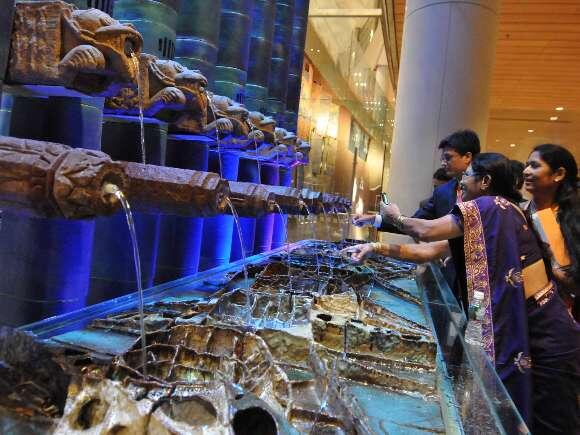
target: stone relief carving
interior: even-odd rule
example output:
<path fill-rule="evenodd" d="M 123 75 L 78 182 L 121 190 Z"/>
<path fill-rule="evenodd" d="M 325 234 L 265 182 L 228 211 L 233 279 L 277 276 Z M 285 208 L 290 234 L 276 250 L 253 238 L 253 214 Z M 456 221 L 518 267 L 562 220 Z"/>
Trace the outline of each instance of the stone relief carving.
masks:
<path fill-rule="evenodd" d="M 109 181 L 123 189 L 127 182 L 121 165 L 111 160 L 108 155 L 101 152 L 82 149 L 75 149 L 59 144 L 0 136 L 0 208 L 8 208 L 36 216 L 78 219 L 111 214 L 118 209 L 118 204 L 102 192 L 102 186 Z"/>
<path fill-rule="evenodd" d="M 156 117 L 169 123 L 170 132 L 197 134 L 203 133 L 207 127 L 208 98 L 206 92 L 207 80 L 198 70 L 190 70 L 179 63 L 171 60 L 162 60 L 152 55 L 146 54 L 141 54 L 139 61 L 141 99 L 145 116 Z M 139 110 L 139 98 L 137 82 L 126 84 L 117 95 L 107 99 L 105 105 L 105 112 L 110 113 L 137 116 Z"/>
<path fill-rule="evenodd" d="M 8 74 L 8 81 L 13 83 L 37 85 L 58 85 L 68 87 L 90 95 L 105 96 L 116 92 L 118 83 L 136 81 L 136 71 L 131 55 L 139 56 L 142 45 L 142 37 L 131 24 L 122 24 L 105 13 L 97 9 L 79 10 L 72 5 L 61 1 L 16 2 Z"/>

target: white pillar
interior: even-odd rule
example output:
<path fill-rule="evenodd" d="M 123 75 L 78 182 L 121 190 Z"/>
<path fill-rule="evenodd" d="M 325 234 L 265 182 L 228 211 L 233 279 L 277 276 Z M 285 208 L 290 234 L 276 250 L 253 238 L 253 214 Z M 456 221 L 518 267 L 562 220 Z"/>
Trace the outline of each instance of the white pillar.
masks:
<path fill-rule="evenodd" d="M 398 87 L 395 111 L 395 125 L 390 164 L 390 177 L 388 189 L 393 199 L 405 214 L 412 214 L 418 207 L 420 201 L 430 195 L 432 174 L 440 165 L 440 153 L 437 149 L 440 140 L 455 130 L 469 128 L 477 132 L 483 147 L 485 143 L 489 112 L 489 99 L 497 32 L 499 0 L 407 0 Z"/>

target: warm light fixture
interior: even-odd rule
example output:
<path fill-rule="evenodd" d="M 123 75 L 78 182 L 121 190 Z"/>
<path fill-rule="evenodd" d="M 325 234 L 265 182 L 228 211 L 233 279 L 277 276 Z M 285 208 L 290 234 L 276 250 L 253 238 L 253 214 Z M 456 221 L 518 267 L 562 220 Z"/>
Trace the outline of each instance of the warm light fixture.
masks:
<path fill-rule="evenodd" d="M 515 143 L 511 143 L 510 146 L 512 148 L 513 148 L 517 145 Z"/>
<path fill-rule="evenodd" d="M 552 116 L 548 119 L 550 119 L 550 121 L 554 121 L 558 120 L 558 117 L 556 116 Z"/>
<path fill-rule="evenodd" d="M 563 111 L 564 109 L 564 107 L 560 106 L 558 107 L 556 107 L 555 110 L 558 111 Z"/>
<path fill-rule="evenodd" d="M 496 139 L 495 142 L 500 142 L 500 139 Z"/>
<path fill-rule="evenodd" d="M 532 133 L 535 131 L 532 129 L 528 129 L 528 131 L 527 129 L 528 133 Z"/>

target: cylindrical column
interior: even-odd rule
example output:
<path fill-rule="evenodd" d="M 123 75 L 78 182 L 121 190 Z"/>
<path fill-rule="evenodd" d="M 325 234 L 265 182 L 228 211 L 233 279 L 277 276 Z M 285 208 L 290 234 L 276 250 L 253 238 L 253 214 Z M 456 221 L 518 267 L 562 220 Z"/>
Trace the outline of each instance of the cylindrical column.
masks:
<path fill-rule="evenodd" d="M 270 250 L 272 245 L 273 234 L 275 218 L 275 213 L 271 213 L 256 219 L 256 228 L 254 240 L 254 248 L 253 253 L 258 254 Z M 276 165 L 261 165 L 261 174 L 262 184 L 269 185 L 279 185 L 279 167 Z"/>
<path fill-rule="evenodd" d="M 217 59 L 220 27 L 221 0 L 213 0 L 209 2 L 205 0 L 180 0 L 176 45 L 176 53 L 175 60 L 190 69 L 199 69 L 208 80 L 209 86 L 213 89 L 213 84 Z"/>
<path fill-rule="evenodd" d="M 176 216 L 161 216 L 157 268 L 155 282 L 160 283 L 197 273 L 199 264 L 201 244 L 203 233 L 203 218 L 192 218 Z M 166 166 L 203 171 L 208 170 L 210 140 L 198 136 L 178 135 L 169 135 L 167 144 Z"/>
<path fill-rule="evenodd" d="M 99 9 L 105 12 L 111 16 L 113 12 L 114 0 L 69 0 L 66 2 L 76 5 L 80 9 L 88 9 L 92 8 Z"/>
<path fill-rule="evenodd" d="M 142 52 L 152 54 L 160 58 L 167 59 L 173 59 L 175 55 L 175 47 L 176 37 L 178 0 L 116 0 L 113 10 L 113 16 L 121 22 L 133 24 L 138 31 L 142 34 L 143 40 L 143 45 Z"/>
<path fill-rule="evenodd" d="M 3 297 L 0 314 L 3 323 L 16 326 L 78 309 L 85 306 L 89 289 L 89 281 L 94 229 L 94 220 L 76 221 L 57 219 L 42 219 L 11 215 L 5 211 L 0 234 L 0 262 L 4 276 L 0 282 L 0 292 L 14 297 Z M 51 141 L 77 147 L 97 150 L 100 149 L 103 99 L 54 97 L 48 98 L 26 98 L 14 97 L 11 109 L 10 136 Z"/>
<path fill-rule="evenodd" d="M 268 113 L 276 119 L 278 126 L 283 127 L 284 119 L 284 114 L 286 107 L 287 90 L 289 66 L 290 48 L 290 44 L 292 36 L 294 12 L 294 0 L 278 0 L 276 3 L 276 13 L 274 39 L 272 52 L 271 69 L 268 88 Z"/>
<path fill-rule="evenodd" d="M 271 249 L 277 248 L 283 245 L 285 241 L 287 232 L 287 215 L 274 214 L 274 227 L 273 232 Z M 288 187 L 292 185 L 292 168 L 285 167 L 279 166 L 279 185 Z"/>
<path fill-rule="evenodd" d="M 260 183 L 261 181 L 260 170 L 259 172 L 257 161 L 252 159 L 241 158 L 239 164 L 238 177 L 238 181 L 254 183 Z M 256 218 L 239 217 L 239 220 L 245 252 L 245 257 L 251 256 L 253 252 L 255 232 L 256 222 Z M 234 228 L 234 233 L 232 237 L 232 245 L 230 261 L 237 261 L 243 257 L 238 233 L 236 228 Z"/>
<path fill-rule="evenodd" d="M 297 125 L 300 99 L 302 70 L 304 57 L 304 50 L 308 17 L 309 0 L 295 0 L 295 7 L 293 21 L 293 27 L 290 50 L 290 57 L 287 90 L 287 98 L 284 128 L 293 131 L 297 131 Z"/>
<path fill-rule="evenodd" d="M 249 58 L 245 105 L 251 111 L 267 112 L 268 87 L 270 72 L 270 65 L 272 54 L 272 43 L 274 31 L 274 24 L 276 9 L 276 0 L 255 0 L 254 6 L 252 12 L 252 25 Z"/>
<path fill-rule="evenodd" d="M 441 139 L 456 130 L 469 128 L 475 130 L 484 145 L 489 115 L 489 97 L 495 51 L 499 6 L 499 0 L 473 0 L 468 2 L 456 0 L 441 2 L 437 0 L 423 0 L 407 3 L 395 115 L 395 125 L 390 164 L 391 170 L 388 189 L 405 214 L 413 213 L 421 200 L 429 195 L 431 190 L 431 177 L 434 169 L 439 166 L 439 151 L 437 145 Z"/>
<path fill-rule="evenodd" d="M 204 237 L 202 243 L 200 262 L 199 270 L 201 271 L 227 264 L 230 260 L 232 241 L 232 237 L 238 237 L 237 232 L 234 228 L 234 220 L 233 216 L 224 214 L 219 216 L 204 219 Z M 220 157 L 217 151 L 210 151 L 209 170 L 219 174 L 225 179 L 234 181 L 237 180 L 240 157 L 238 153 L 222 152 Z"/>
<path fill-rule="evenodd" d="M 124 213 L 120 212 L 109 218 L 97 218 L 95 230 L 97 235 L 94 242 L 91 281 L 90 304 L 117 297 L 137 289 L 133 258 L 130 235 Z M 142 162 L 143 157 L 141 149 L 139 120 L 133 117 L 117 116 L 104 117 L 102 141 L 102 151 L 110 155 L 112 159 L 133 162 Z M 139 213 L 132 206 L 140 256 L 143 288 L 152 287 L 156 268 L 160 215 Z M 145 135 L 145 154 L 147 164 L 164 165 L 167 139 L 167 124 L 154 119 L 145 119 L 144 129 Z"/>
<path fill-rule="evenodd" d="M 251 13 L 254 0 L 222 0 L 221 19 L 218 58 L 213 89 L 216 94 L 226 96 L 238 102 L 243 103 L 245 98 L 244 87 L 247 80 L 250 41 Z"/>

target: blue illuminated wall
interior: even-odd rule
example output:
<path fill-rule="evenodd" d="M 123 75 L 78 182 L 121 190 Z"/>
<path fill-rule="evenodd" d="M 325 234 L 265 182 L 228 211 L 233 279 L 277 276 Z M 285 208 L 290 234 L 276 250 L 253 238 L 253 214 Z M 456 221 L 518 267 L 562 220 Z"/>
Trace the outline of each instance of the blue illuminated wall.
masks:
<path fill-rule="evenodd" d="M 131 241 L 125 214 L 121 210 L 113 216 L 96 218 L 96 235 L 94 244 L 89 303 L 95 303 L 134 291 L 137 287 Z M 120 116 L 106 116 L 104 120 L 102 139 L 102 150 L 115 160 L 143 162 L 140 139 L 140 125 L 136 117 Z M 159 237 L 160 215 L 146 214 L 133 211 L 141 264 L 142 283 L 144 288 L 151 287 L 154 282 L 156 267 Z M 154 119 L 145 119 L 144 127 L 145 137 L 145 159 L 148 164 L 164 165 L 167 139 L 167 124 Z"/>
<path fill-rule="evenodd" d="M 234 226 L 234 219 L 232 215 L 222 215 L 205 219 L 203 230 L 204 235 L 201 248 L 200 271 L 227 264 L 230 260 L 232 245 L 232 238 L 237 238 L 237 232 Z M 230 152 L 222 152 L 220 156 L 216 150 L 210 152 L 209 166 L 209 170 L 216 173 L 221 173 L 222 178 L 235 181 L 238 177 L 238 173 L 240 157 L 238 153 Z"/>
<path fill-rule="evenodd" d="M 242 158 L 239 163 L 238 180 L 246 182 L 259 183 L 261 178 L 258 164 L 255 159 Z M 252 255 L 254 247 L 254 242 L 256 223 L 256 219 L 241 217 L 240 222 L 244 248 L 246 257 Z M 238 233 L 234 233 L 232 241 L 232 246 L 230 260 L 235 261 L 243 257 L 239 237 L 236 237 Z"/>
<path fill-rule="evenodd" d="M 256 227 L 254 239 L 254 246 L 253 253 L 256 254 L 267 251 L 271 249 L 274 226 L 275 218 L 275 213 L 271 213 L 256 219 Z M 267 165 L 261 164 L 261 178 L 262 184 L 273 185 L 279 185 L 279 165 Z"/>
<path fill-rule="evenodd" d="M 76 221 L 53 219 L 30 218 L 5 212 L 0 237 L 0 263 L 4 272 L 0 284 L 0 292 L 6 295 L 0 307 L 1 322 L 10 325 L 19 325 L 77 309 L 85 306 L 89 291 L 89 282 L 94 232 L 94 220 Z M 62 97 L 36 98 L 15 97 L 11 99 L 11 107 L 4 107 L 11 112 L 8 130 L 11 136 L 50 141 L 88 149 L 100 149 L 103 99 Z"/>
<path fill-rule="evenodd" d="M 203 230 L 203 218 L 194 218 L 166 215 L 161 218 L 157 268 L 155 282 L 160 283 L 193 274 L 198 271 Z M 212 140 L 201 136 L 181 135 L 169 135 L 167 143 L 166 160 L 166 166 L 188 169 L 207 171 L 209 162 L 209 146 Z"/>

